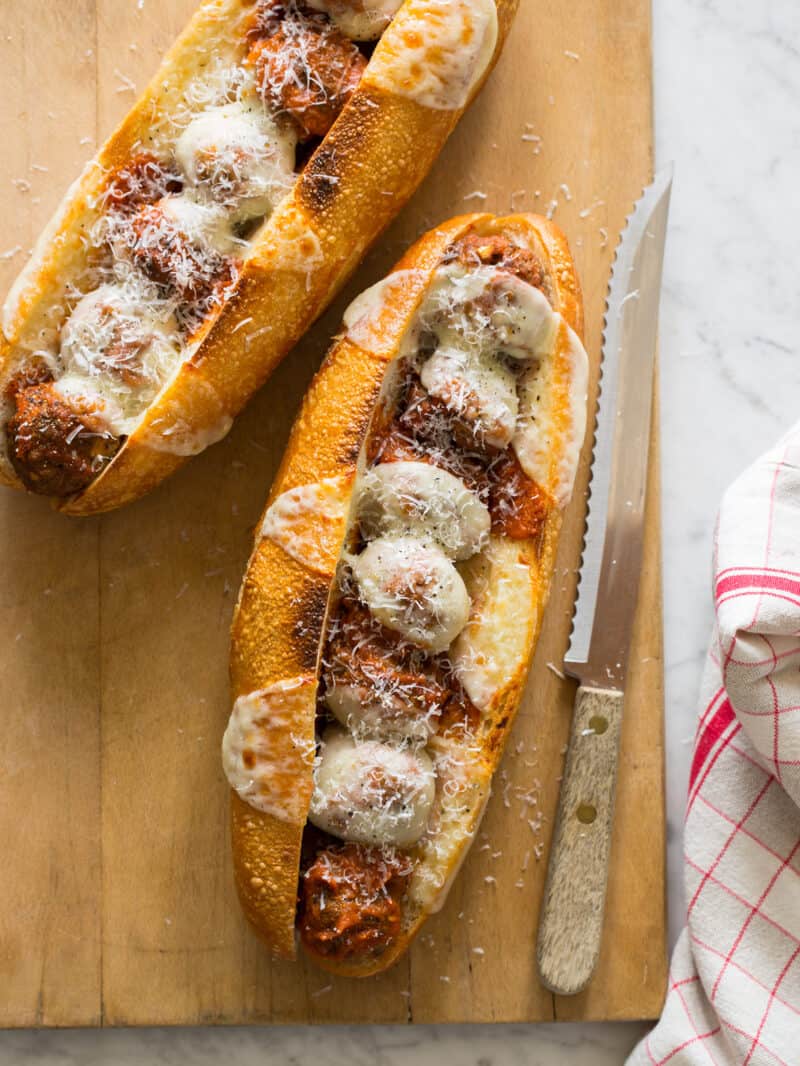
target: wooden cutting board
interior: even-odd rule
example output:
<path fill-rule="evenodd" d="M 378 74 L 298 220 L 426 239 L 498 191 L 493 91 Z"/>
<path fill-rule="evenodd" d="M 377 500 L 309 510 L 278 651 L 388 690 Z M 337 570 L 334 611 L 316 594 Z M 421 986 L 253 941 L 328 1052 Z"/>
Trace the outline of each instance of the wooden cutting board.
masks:
<path fill-rule="evenodd" d="M 220 769 L 219 744 L 228 715 L 227 650 L 229 619 L 258 516 L 299 401 L 350 296 L 382 275 L 416 236 L 444 217 L 474 209 L 551 211 L 571 238 L 585 287 L 588 349 L 597 362 L 606 281 L 616 235 L 652 168 L 650 11 L 648 0 L 524 0 L 507 49 L 483 96 L 460 126 L 429 180 L 336 304 L 251 405 L 229 436 L 143 502 L 101 519 L 77 520 L 53 514 L 43 500 L 0 489 L 2 732 L 0 742 L 0 1027 L 326 1021 L 425 1022 L 651 1018 L 659 1012 L 665 986 L 664 814 L 658 467 L 653 447 L 646 558 L 627 705 L 606 926 L 600 966 L 587 992 L 571 1000 L 554 997 L 537 982 L 534 940 L 574 688 L 557 674 L 568 637 L 588 475 L 585 463 L 564 532 L 550 608 L 525 699 L 481 833 L 447 903 L 405 959 L 389 973 L 364 983 L 333 979 L 305 964 L 272 964 L 239 915 L 230 868 L 227 789 Z M 4 0 L 0 7 L 0 190 L 0 284 L 6 289 L 69 181 L 132 101 L 193 8 L 193 0 Z"/>

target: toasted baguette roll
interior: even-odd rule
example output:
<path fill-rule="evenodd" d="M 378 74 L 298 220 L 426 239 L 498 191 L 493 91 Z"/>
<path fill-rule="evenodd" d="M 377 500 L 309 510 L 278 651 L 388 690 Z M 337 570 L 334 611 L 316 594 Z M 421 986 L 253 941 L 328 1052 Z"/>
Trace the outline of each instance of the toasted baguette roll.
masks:
<path fill-rule="evenodd" d="M 246 916 L 275 954 L 293 958 L 297 934 L 319 965 L 339 974 L 365 976 L 383 970 L 403 953 L 427 916 L 438 910 L 475 834 L 523 689 L 547 598 L 563 510 L 570 498 L 585 428 L 587 377 L 580 289 L 566 240 L 554 224 L 534 215 L 471 215 L 452 220 L 423 236 L 386 279 L 357 299 L 346 312 L 343 330 L 309 389 L 267 503 L 239 598 L 232 631 L 231 671 L 234 709 L 223 744 L 225 769 L 232 786 L 232 840 L 237 888 Z M 512 439 L 503 446 L 489 437 L 484 416 L 494 403 L 492 376 L 497 361 L 514 380 L 518 412 Z M 422 385 L 425 367 L 444 349 L 469 353 L 460 377 L 432 393 Z M 473 388 L 473 366 L 489 368 Z"/>
<path fill-rule="evenodd" d="M 368 247 L 414 192 L 499 55 L 519 0 L 393 0 L 353 5 L 340 0 L 206 0 L 166 58 L 147 90 L 67 194 L 5 302 L 0 343 L 0 482 L 54 496 L 61 511 L 83 515 L 111 510 L 148 492 L 189 458 L 226 434 L 235 416 L 344 283 Z M 74 348 L 70 318 L 78 313 L 85 346 L 67 368 L 63 351 Z M 85 303 L 101 286 L 111 297 L 89 317 Z M 118 310 L 138 306 L 138 322 L 118 321 Z M 152 349 L 154 334 L 168 359 L 142 358 Z"/>

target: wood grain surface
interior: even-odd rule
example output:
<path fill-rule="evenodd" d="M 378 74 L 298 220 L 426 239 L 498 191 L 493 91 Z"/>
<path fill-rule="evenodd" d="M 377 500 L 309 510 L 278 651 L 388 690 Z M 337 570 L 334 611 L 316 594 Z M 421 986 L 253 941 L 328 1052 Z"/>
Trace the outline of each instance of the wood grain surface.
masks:
<path fill-rule="evenodd" d="M 272 964 L 246 926 L 235 899 L 229 854 L 227 788 L 220 769 L 219 744 L 229 711 L 226 670 L 229 620 L 252 534 L 299 401 L 349 298 L 381 275 L 417 235 L 445 217 L 475 208 L 551 210 L 572 241 L 585 288 L 588 347 L 596 365 L 607 276 L 616 234 L 652 169 L 650 14 L 648 0 L 523 0 L 507 50 L 483 95 L 459 128 L 424 187 L 331 310 L 255 399 L 224 442 L 205 453 L 150 497 L 120 513 L 85 521 L 55 515 L 44 501 L 2 490 L 0 512 L 4 563 L 0 594 L 0 663 L 3 727 L 0 742 L 0 901 L 0 1026 L 34 1026 L 284 1022 L 520 1021 L 655 1017 L 666 981 L 661 626 L 657 456 L 651 466 L 645 565 L 624 724 L 605 928 L 598 969 L 587 989 L 577 997 L 554 997 L 537 979 L 535 951 L 537 920 L 575 689 L 556 674 L 567 643 L 588 473 L 585 460 L 565 527 L 551 603 L 524 703 L 481 833 L 443 911 L 396 969 L 366 982 L 334 980 L 307 964 Z M 0 7 L 0 190 L 0 287 L 6 289 L 67 184 L 134 98 L 193 8 L 193 0 L 4 0 Z"/>

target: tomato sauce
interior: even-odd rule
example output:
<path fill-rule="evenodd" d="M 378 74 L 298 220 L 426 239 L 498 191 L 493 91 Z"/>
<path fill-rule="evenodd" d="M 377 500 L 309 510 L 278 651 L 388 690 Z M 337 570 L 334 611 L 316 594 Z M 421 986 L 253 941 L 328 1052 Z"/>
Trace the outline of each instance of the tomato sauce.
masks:
<path fill-rule="evenodd" d="M 354 844 L 328 848 L 319 853 L 302 878 L 300 890 L 299 933 L 306 947 L 317 955 L 339 961 L 381 954 L 391 947 L 401 932 L 401 902 L 411 870 L 411 863 L 395 853 Z"/>

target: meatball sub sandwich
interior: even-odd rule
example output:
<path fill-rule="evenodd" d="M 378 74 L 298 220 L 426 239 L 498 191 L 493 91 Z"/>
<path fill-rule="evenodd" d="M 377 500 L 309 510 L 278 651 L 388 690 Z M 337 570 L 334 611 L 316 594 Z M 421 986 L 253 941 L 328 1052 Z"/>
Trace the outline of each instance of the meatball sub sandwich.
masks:
<path fill-rule="evenodd" d="M 232 841 L 237 887 L 246 916 L 276 955 L 293 957 L 297 936 L 319 965 L 343 975 L 370 975 L 399 958 L 426 917 L 440 907 L 476 831 L 521 695 L 547 597 L 563 510 L 570 498 L 585 428 L 587 377 L 580 288 L 566 241 L 554 224 L 534 215 L 471 215 L 451 221 L 423 236 L 387 278 L 355 300 L 345 314 L 343 330 L 307 394 L 261 522 L 234 618 L 231 663 L 234 705 L 223 743 L 223 765 L 232 789 Z"/>
<path fill-rule="evenodd" d="M 232 419 L 342 285 L 367 248 L 415 190 L 497 58 L 518 0 L 205 0 L 144 94 L 67 195 L 5 303 L 0 341 L 0 481 L 56 498 L 61 509 L 74 515 L 106 511 L 136 498 L 229 430 Z"/>

